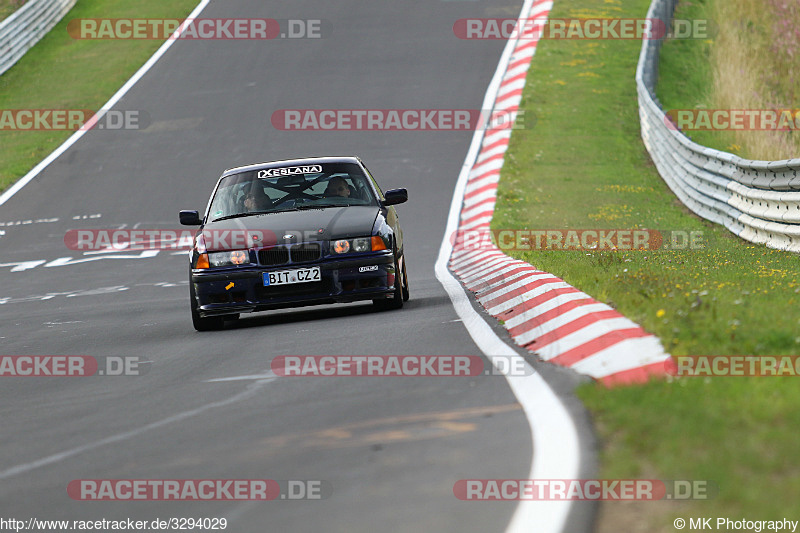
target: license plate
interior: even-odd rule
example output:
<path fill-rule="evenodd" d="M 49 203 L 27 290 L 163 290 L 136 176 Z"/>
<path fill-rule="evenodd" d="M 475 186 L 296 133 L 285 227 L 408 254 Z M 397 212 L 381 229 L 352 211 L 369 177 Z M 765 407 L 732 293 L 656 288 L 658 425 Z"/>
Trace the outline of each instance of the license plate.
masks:
<path fill-rule="evenodd" d="M 321 281 L 321 274 L 319 266 L 311 268 L 307 268 L 265 273 L 262 273 L 263 282 L 263 286 L 283 285 L 301 283 L 314 282 Z"/>

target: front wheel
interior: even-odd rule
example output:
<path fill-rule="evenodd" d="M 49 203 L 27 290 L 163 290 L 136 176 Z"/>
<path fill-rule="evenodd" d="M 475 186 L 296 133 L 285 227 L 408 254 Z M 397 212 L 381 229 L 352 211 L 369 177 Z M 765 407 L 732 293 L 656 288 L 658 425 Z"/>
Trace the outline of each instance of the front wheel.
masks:
<path fill-rule="evenodd" d="M 194 328 L 198 331 L 210 331 L 222 329 L 224 325 L 224 316 L 201 317 L 197 309 L 197 302 L 194 288 L 194 284 L 190 282 L 190 304 L 192 321 Z"/>
<path fill-rule="evenodd" d="M 402 292 L 403 298 L 402 298 L 404 302 L 409 300 L 410 296 L 409 283 L 406 267 L 406 261 L 403 255 L 401 259 L 402 265 L 402 269 L 403 287 Z"/>
<path fill-rule="evenodd" d="M 399 309 L 403 307 L 404 299 L 404 285 L 401 280 L 404 276 L 399 265 L 403 262 L 401 257 L 400 261 L 396 258 L 394 263 L 395 269 L 395 277 L 393 298 L 389 298 L 373 300 L 373 304 L 377 310 L 388 310 Z"/>

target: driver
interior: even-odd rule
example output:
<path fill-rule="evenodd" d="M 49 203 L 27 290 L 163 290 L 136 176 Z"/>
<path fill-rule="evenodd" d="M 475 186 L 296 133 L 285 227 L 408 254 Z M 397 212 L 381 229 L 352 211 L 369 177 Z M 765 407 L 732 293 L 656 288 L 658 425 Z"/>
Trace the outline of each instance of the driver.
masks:
<path fill-rule="evenodd" d="M 339 176 L 336 176 L 329 181 L 326 189 L 323 193 L 325 197 L 337 197 L 335 196 L 349 198 L 351 191 L 345 179 Z"/>
<path fill-rule="evenodd" d="M 273 202 L 265 192 L 261 186 L 254 186 L 252 190 L 245 195 L 244 202 L 244 208 L 246 212 L 257 212 L 267 210 L 273 206 Z"/>

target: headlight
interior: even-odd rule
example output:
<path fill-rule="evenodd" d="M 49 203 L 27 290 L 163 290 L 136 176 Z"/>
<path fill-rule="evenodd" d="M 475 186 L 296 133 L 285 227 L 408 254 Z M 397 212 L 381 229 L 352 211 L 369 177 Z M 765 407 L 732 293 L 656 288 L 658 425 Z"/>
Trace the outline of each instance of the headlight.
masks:
<path fill-rule="evenodd" d="M 236 251 L 208 253 L 208 260 L 210 267 L 219 267 L 241 265 L 249 262 L 249 253 L 245 250 L 234 250 Z"/>
<path fill-rule="evenodd" d="M 386 250 L 387 247 L 383 239 L 379 236 L 357 238 L 350 240 L 337 240 L 331 242 L 331 249 L 333 253 L 340 254 L 344 254 L 350 252 L 350 251 L 358 253 L 373 251 Z"/>
<path fill-rule="evenodd" d="M 335 253 L 340 254 L 347 253 L 350 249 L 350 242 L 346 240 L 338 240 L 333 242 L 332 249 Z"/>
<path fill-rule="evenodd" d="M 371 242 L 370 238 L 358 238 L 353 240 L 353 244 L 352 248 L 354 252 L 365 252 L 371 250 Z"/>

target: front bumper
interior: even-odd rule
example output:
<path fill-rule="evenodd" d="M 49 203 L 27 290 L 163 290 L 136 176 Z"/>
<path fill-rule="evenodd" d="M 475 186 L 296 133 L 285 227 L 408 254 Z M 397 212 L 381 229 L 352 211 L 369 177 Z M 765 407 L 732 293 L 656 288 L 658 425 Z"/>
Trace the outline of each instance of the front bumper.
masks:
<path fill-rule="evenodd" d="M 395 266 L 392 251 L 386 251 L 344 259 L 331 259 L 308 263 L 299 263 L 274 267 L 255 266 L 192 270 L 190 282 L 194 285 L 197 312 L 203 317 L 228 314 L 254 312 L 272 309 L 377 299 L 392 297 L 394 293 Z M 312 267 L 320 267 L 321 281 L 264 287 L 262 273 Z M 363 272 L 358 271 L 367 268 L 371 270 Z"/>

